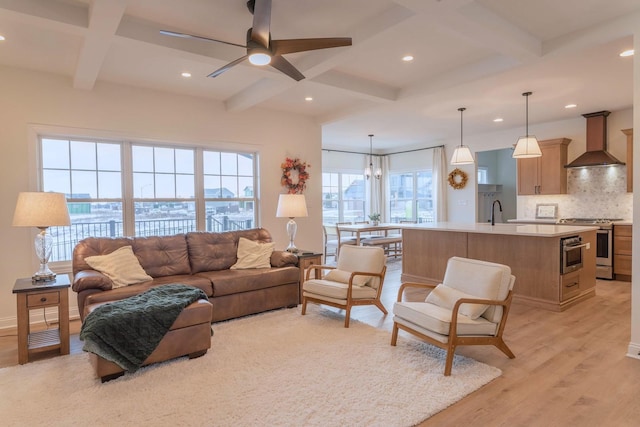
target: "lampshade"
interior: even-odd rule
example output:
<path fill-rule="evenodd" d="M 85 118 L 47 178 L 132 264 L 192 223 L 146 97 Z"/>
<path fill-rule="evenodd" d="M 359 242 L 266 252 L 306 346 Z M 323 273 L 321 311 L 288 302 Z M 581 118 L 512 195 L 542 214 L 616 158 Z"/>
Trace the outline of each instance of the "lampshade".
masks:
<path fill-rule="evenodd" d="M 462 107 L 457 110 L 460 111 L 460 145 L 457 147 L 455 149 L 450 162 L 453 165 L 460 165 L 473 164 L 475 163 L 473 155 L 470 150 L 468 146 L 463 145 L 463 113 L 467 108 Z"/>
<path fill-rule="evenodd" d="M 71 224 L 65 195 L 61 193 L 45 192 L 21 192 L 18 197 L 13 219 L 12 226 L 30 226 L 39 228 L 53 226 L 66 226 Z"/>
<path fill-rule="evenodd" d="M 455 148 L 454 152 L 451 159 L 451 165 L 461 165 L 472 164 L 474 163 L 474 159 L 469 147 L 462 145 Z"/>
<path fill-rule="evenodd" d="M 280 194 L 277 208 L 276 217 L 285 217 L 294 218 L 307 217 L 308 215 L 305 197 L 301 194 Z"/>
<path fill-rule="evenodd" d="M 514 158 L 530 158 L 539 157 L 542 155 L 536 136 L 531 135 L 520 137 L 517 142 L 512 156 Z"/>
<path fill-rule="evenodd" d="M 525 96 L 526 102 L 526 135 L 518 139 L 516 146 L 512 155 L 513 158 L 531 158 L 538 157 L 542 156 L 542 154 L 537 140 L 535 136 L 529 135 L 528 128 L 528 98 L 533 92 L 526 92 L 521 95 Z"/>

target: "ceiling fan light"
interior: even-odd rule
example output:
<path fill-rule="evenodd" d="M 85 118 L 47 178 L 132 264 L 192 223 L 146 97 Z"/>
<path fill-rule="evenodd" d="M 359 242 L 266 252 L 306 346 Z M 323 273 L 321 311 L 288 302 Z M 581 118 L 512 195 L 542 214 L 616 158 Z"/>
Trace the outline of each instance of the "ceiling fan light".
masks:
<path fill-rule="evenodd" d="M 268 54 L 262 52 L 258 52 L 256 53 L 252 53 L 248 58 L 249 62 L 254 65 L 262 66 L 267 65 L 271 62 L 271 56 Z"/>
<path fill-rule="evenodd" d="M 531 158 L 543 156 L 542 155 L 536 136 L 530 135 L 520 137 L 517 142 L 512 156 L 514 158 Z"/>
<path fill-rule="evenodd" d="M 461 165 L 474 164 L 474 158 L 468 146 L 462 145 L 456 147 L 453 153 L 451 160 L 451 165 Z"/>

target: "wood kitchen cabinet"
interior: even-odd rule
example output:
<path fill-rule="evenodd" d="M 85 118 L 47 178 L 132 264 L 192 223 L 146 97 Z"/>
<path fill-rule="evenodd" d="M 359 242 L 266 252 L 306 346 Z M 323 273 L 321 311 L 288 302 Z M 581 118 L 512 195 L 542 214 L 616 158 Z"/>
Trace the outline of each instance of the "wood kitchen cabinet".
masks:
<path fill-rule="evenodd" d="M 616 280 L 630 281 L 632 272 L 632 225 L 614 225 L 613 236 L 613 267 Z"/>
<path fill-rule="evenodd" d="M 622 132 L 627 136 L 626 165 L 627 192 L 633 192 L 633 129 L 631 128 L 629 129 L 623 129 Z"/>
<path fill-rule="evenodd" d="M 567 138 L 559 138 L 549 140 L 539 141 L 539 145 L 542 153 L 541 157 L 526 159 L 517 159 L 518 195 L 567 194 L 567 171 L 564 167 L 567 163 L 567 147 L 571 140 Z"/>

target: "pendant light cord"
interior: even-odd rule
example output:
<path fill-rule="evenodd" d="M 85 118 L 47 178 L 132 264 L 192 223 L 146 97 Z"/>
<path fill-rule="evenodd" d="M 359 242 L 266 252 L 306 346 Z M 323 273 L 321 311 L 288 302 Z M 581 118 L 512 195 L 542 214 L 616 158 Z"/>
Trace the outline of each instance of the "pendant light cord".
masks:
<path fill-rule="evenodd" d="M 528 97 L 533 93 L 531 92 L 526 92 L 522 94 L 526 99 L 526 135 L 527 139 L 529 137 L 528 128 Z"/>
<path fill-rule="evenodd" d="M 372 170 L 372 174 L 373 172 L 372 155 L 372 139 L 374 135 L 373 134 L 369 134 L 370 142 L 370 167 Z"/>
<path fill-rule="evenodd" d="M 459 108 L 458 111 L 460 111 L 460 145 L 462 148 L 463 144 L 463 111 L 465 111 L 467 109 L 463 107 Z"/>

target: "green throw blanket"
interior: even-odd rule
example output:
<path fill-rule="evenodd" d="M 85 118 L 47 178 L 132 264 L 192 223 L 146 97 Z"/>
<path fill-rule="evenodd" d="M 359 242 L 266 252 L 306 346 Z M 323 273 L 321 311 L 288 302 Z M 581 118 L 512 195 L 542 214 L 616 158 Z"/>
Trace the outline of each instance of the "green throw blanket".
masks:
<path fill-rule="evenodd" d="M 117 364 L 125 370 L 135 372 L 155 349 L 183 309 L 199 299 L 207 299 L 206 294 L 200 289 L 190 286 L 178 284 L 170 284 L 155 287 L 135 296 L 103 305 L 98 307 L 87 316 L 81 328 L 80 339 L 86 342 L 82 350 L 94 353 Z"/>

